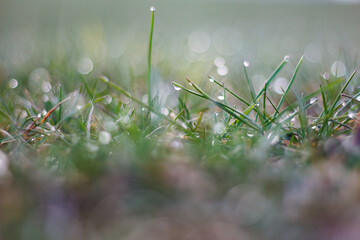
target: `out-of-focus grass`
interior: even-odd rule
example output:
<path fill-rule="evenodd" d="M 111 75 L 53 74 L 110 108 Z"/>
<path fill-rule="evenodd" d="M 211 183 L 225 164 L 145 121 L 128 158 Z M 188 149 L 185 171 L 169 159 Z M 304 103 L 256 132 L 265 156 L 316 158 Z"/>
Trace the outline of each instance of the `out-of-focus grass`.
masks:
<path fill-rule="evenodd" d="M 38 31 L 20 29 L 18 25 L 38 27 L 43 23 L 26 22 L 2 23 L 0 77 L 0 239 L 358 239 L 360 221 L 359 206 L 360 190 L 359 157 L 359 75 L 356 71 L 359 61 L 358 33 L 348 21 L 356 17 L 358 6 L 349 7 L 326 5 L 266 5 L 270 9 L 250 4 L 215 4 L 208 10 L 202 9 L 202 3 L 194 4 L 199 8 L 187 9 L 186 14 L 207 13 L 206 19 L 193 17 L 196 27 L 185 18 L 175 24 L 176 28 L 168 32 L 179 13 L 175 11 L 162 11 L 161 7 L 171 9 L 177 6 L 162 3 L 157 6 L 151 72 L 154 103 L 150 105 L 146 93 L 148 32 L 150 14 L 147 9 L 140 23 L 118 23 L 118 29 L 139 25 L 139 29 L 113 35 L 106 31 L 118 32 L 117 28 L 100 21 L 79 26 L 74 23 L 74 31 L 58 28 L 58 35 L 52 36 L 54 29 Z M 247 18 L 260 13 L 248 9 L 261 10 L 262 19 L 244 22 L 234 13 L 243 11 Z M 319 9 L 328 9 L 320 14 L 330 23 L 326 30 L 315 25 L 326 20 L 316 18 Z M 329 31 L 334 25 L 345 23 L 342 34 Z M 47 119 L 43 118 L 57 103 L 68 98 Z M 14 3 L 4 2 L 15 9 L 21 9 Z M 328 17 L 333 13 L 342 14 L 340 18 Z M 134 11 L 135 6 L 128 8 L 118 12 Z M 278 15 L 292 9 L 288 16 Z M 58 12 L 65 15 L 74 10 Z"/>

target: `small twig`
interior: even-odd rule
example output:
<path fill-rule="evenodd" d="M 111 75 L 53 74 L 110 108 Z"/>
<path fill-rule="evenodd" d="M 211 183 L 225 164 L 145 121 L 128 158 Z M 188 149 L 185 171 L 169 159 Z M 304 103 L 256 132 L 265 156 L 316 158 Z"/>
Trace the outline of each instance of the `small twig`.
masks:
<path fill-rule="evenodd" d="M 71 98 L 72 97 L 68 97 L 57 104 L 47 112 L 47 113 L 42 119 L 40 122 L 40 124 L 41 124 L 45 122 L 48 117 L 62 104 Z M 23 135 L 26 136 L 28 135 L 28 132 L 35 128 L 39 123 L 38 122 L 40 118 L 40 116 L 38 116 L 28 128 L 24 131 Z"/>

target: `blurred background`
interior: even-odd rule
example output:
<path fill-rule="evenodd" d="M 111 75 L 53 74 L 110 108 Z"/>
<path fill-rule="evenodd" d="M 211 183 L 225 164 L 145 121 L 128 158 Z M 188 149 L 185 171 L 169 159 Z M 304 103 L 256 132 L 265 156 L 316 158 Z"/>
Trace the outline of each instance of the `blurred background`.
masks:
<path fill-rule="evenodd" d="M 209 1 L 199 0 L 185 1 L 153 0 L 120 1 L 108 0 L 101 1 L 89 0 L 66 0 L 62 1 L 50 0 L 33 0 L 29 1 L 15 0 L 1 0 L 0 5 L 0 58 L 2 69 L 2 81 L 16 76 L 20 68 L 25 71 L 38 67 L 47 67 L 52 59 L 57 63 L 61 60 L 65 61 L 76 69 L 89 67 L 95 72 L 105 72 L 130 86 L 135 79 L 140 79 L 145 76 L 151 13 L 148 8 L 155 5 L 156 11 L 153 56 L 154 78 L 164 84 L 173 80 L 182 81 L 186 75 L 196 82 L 210 74 L 225 81 L 231 81 L 235 87 L 240 87 L 238 79 L 241 72 L 241 65 L 244 60 L 250 61 L 250 74 L 253 81 L 260 82 L 269 75 L 276 65 L 288 54 L 295 63 L 304 53 L 306 61 L 305 65 L 320 75 L 324 72 L 331 72 L 331 67 L 335 63 L 340 67 L 339 74 L 348 75 L 359 62 L 360 42 L 360 33 L 358 25 L 360 18 L 360 1 L 350 0 L 340 1 L 304 1 L 296 0 L 271 1 L 213 0 Z"/>

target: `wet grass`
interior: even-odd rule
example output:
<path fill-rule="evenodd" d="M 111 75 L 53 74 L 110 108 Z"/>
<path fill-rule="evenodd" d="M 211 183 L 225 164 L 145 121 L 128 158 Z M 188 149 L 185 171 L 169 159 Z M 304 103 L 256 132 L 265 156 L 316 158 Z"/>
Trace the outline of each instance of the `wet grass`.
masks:
<path fill-rule="evenodd" d="M 28 68 L 5 68 L 1 75 L 0 116 L 0 238 L 7 239 L 255 239 L 355 239 L 359 234 L 360 212 L 359 131 L 359 75 L 356 69 L 327 66 L 325 73 L 320 76 L 316 70 L 310 71 L 309 63 L 303 56 L 293 60 L 286 55 L 282 60 L 270 59 L 274 67 L 260 87 L 251 80 L 256 71 L 247 60 L 243 62 L 242 72 L 231 80 L 220 75 L 199 79 L 188 78 L 186 70 L 173 82 L 160 80 L 169 70 L 166 61 L 152 62 L 152 35 L 154 24 L 154 10 L 152 13 L 147 71 L 137 74 L 135 69 L 129 69 L 129 81 L 125 81 L 126 75 L 122 73 L 128 66 L 123 62 L 122 71 L 115 71 L 99 61 L 82 65 L 73 61 L 82 57 L 75 48 L 57 55 L 51 52 L 40 65 L 34 68 L 32 62 L 27 63 Z M 285 86 L 276 86 L 283 75 L 290 79 Z M 160 94 L 160 84 L 167 94 Z M 237 81 L 241 82 L 241 88 L 235 87 Z M 274 86 L 281 89 L 281 93 L 276 92 Z M 205 75 L 213 74 L 210 69 Z"/>

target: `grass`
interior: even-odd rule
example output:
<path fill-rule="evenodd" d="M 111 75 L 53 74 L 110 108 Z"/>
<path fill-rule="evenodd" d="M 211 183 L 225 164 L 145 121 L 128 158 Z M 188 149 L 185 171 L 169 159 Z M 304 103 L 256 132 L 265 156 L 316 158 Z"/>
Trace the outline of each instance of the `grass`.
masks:
<path fill-rule="evenodd" d="M 303 65 L 305 61 L 302 56 L 291 70 L 288 84 L 281 94 L 275 93 L 272 87 L 293 61 L 287 57 L 281 60 L 257 92 L 251 78 L 253 74 L 247 62 L 243 64 L 242 90 L 212 76 L 204 81 L 191 79 L 181 75 L 182 81 L 166 82 L 174 87 L 167 97 L 176 104 L 161 105 L 160 96 L 151 97 L 151 89 L 158 79 L 152 77 L 151 53 L 154 23 L 154 10 L 152 12 L 148 57 L 147 89 L 141 88 L 147 75 L 132 79 L 134 86 L 130 87 L 105 67 L 88 75 L 77 73 L 70 61 L 49 61 L 35 78 L 27 77 L 33 69 L 22 76 L 24 69 L 15 69 L 11 74 L 18 79 L 19 86 L 9 88 L 8 81 L 1 81 L 0 108 L 0 239 L 143 239 L 147 238 L 160 239 L 261 239 L 356 239 L 359 220 L 359 161 L 360 157 L 358 116 L 359 108 L 358 75 L 356 69 L 346 77 L 333 73 L 329 79 L 320 78 L 321 84 L 303 81 L 311 73 Z M 51 90 L 38 88 L 48 83 L 52 85 Z M 147 103 L 141 96 L 147 91 Z M 220 91 L 222 98 L 216 97 Z"/>

